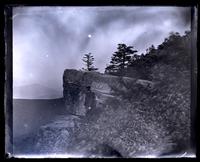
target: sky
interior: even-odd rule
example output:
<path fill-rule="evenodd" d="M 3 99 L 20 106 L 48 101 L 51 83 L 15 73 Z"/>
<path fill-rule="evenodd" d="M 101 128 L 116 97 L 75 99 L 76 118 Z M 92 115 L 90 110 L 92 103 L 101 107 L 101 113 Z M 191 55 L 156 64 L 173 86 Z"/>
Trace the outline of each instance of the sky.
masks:
<path fill-rule="evenodd" d="M 17 7 L 13 8 L 13 86 L 18 87 L 26 85 L 38 84 L 58 90 L 62 91 L 62 76 L 65 69 L 76 69 L 78 70 L 84 67 L 84 64 L 82 58 L 85 54 L 91 52 L 95 59 L 94 66 L 98 68 L 100 72 L 104 72 L 105 67 L 109 64 L 111 56 L 117 50 L 117 44 L 122 43 L 132 46 L 137 50 L 139 54 L 143 53 L 149 47 L 153 44 L 156 47 L 163 42 L 170 32 L 178 32 L 182 35 L 186 30 L 190 30 L 190 8 L 186 7 L 129 7 L 123 6 L 125 7 Z"/>

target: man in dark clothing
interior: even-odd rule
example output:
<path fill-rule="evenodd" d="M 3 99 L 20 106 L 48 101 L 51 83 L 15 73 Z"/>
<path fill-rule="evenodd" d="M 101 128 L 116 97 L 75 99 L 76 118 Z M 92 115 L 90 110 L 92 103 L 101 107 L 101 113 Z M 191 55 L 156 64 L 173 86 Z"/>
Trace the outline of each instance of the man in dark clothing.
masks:
<path fill-rule="evenodd" d="M 80 90 L 80 85 L 71 83 L 69 87 L 69 91 L 71 99 L 71 101 L 73 105 L 78 102 Z"/>
<path fill-rule="evenodd" d="M 67 107 L 69 112 L 71 113 L 75 113 L 76 104 L 78 104 L 79 95 L 80 91 L 80 85 L 76 83 L 66 83 L 65 87 L 64 88 L 64 95 L 65 103 Z"/>
<path fill-rule="evenodd" d="M 90 110 L 95 108 L 96 106 L 96 102 L 95 93 L 91 91 L 90 86 L 87 86 L 86 88 L 85 99 L 85 103 L 84 104 L 87 110 L 87 112 Z"/>

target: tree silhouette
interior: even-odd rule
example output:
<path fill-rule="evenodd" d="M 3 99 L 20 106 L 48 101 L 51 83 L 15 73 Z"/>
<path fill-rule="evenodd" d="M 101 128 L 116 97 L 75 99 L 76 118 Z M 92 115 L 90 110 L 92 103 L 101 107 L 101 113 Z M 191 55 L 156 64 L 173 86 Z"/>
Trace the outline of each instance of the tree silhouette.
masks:
<path fill-rule="evenodd" d="M 97 68 L 96 68 L 93 66 L 94 62 L 94 58 L 91 53 L 87 53 L 89 54 L 85 54 L 82 60 L 83 60 L 84 64 L 85 62 L 86 69 L 83 68 L 83 70 L 90 71 L 95 71 L 99 69 Z"/>
<path fill-rule="evenodd" d="M 132 55 L 137 52 L 137 50 L 133 50 L 133 47 L 132 46 L 128 46 L 125 44 L 118 44 L 118 51 L 115 52 L 111 58 L 110 65 L 107 66 L 105 72 L 108 73 L 114 73 L 122 71 L 126 68 L 127 68 L 128 65 L 131 60 Z"/>

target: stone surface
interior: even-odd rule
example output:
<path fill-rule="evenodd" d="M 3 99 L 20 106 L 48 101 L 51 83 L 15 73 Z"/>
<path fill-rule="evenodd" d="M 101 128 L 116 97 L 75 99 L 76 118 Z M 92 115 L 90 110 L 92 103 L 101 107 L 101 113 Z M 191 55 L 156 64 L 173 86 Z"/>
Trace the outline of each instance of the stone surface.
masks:
<path fill-rule="evenodd" d="M 109 98 L 116 97 L 118 97 L 113 95 L 113 90 L 119 89 L 122 91 L 126 92 L 130 87 L 131 86 L 138 86 L 138 84 L 144 87 L 146 87 L 150 86 L 151 88 L 155 86 L 153 82 L 145 80 L 137 80 L 132 78 L 124 77 L 119 77 L 110 75 L 102 74 L 98 72 L 85 72 L 72 69 L 67 69 L 64 71 L 63 78 L 63 95 L 65 103 L 66 108 L 68 111 L 70 113 L 78 115 L 85 116 L 88 109 L 84 104 L 88 105 L 86 100 L 87 96 L 87 87 L 91 87 L 91 92 L 95 94 L 95 102 L 98 108 L 98 105 L 103 103 Z"/>

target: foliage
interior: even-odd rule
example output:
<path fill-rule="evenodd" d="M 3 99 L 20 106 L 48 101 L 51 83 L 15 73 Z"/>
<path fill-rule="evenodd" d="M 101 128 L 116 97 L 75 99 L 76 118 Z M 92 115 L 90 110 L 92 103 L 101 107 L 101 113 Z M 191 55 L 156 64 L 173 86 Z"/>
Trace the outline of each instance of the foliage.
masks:
<path fill-rule="evenodd" d="M 174 67 L 181 68 L 182 70 L 191 68 L 190 67 L 190 55 L 188 54 L 191 50 L 190 44 L 191 36 L 191 32 L 187 31 L 186 30 L 185 35 L 182 36 L 181 37 L 179 33 L 170 32 L 169 37 L 165 39 L 163 43 L 159 45 L 157 49 L 153 45 L 149 48 L 146 50 L 146 54 L 137 55 L 137 54 L 133 55 L 129 64 L 126 71 L 123 72 L 123 75 L 126 76 L 143 79 L 151 80 L 155 79 L 151 77 L 151 70 L 156 64 L 161 63 L 169 65 L 173 65 Z"/>
<path fill-rule="evenodd" d="M 156 83 L 156 87 L 152 89 L 148 89 L 144 87 L 133 84 L 135 83 L 129 84 L 124 83 L 128 90 L 125 94 L 121 89 L 114 89 L 115 93 L 123 98 L 122 103 L 128 103 L 132 105 L 134 110 L 144 117 L 144 121 L 148 123 L 154 123 L 160 127 L 164 127 L 166 135 L 174 145 L 173 147 L 174 151 L 178 151 L 186 149 L 190 146 L 190 95 L 191 97 L 190 88 L 190 49 L 190 32 L 187 32 L 185 36 L 181 36 L 177 33 L 170 33 L 170 36 L 161 44 L 162 48 L 155 49 L 153 46 L 149 49 L 145 55 L 135 56 L 125 75 L 132 77 L 135 75 L 130 73 L 136 68 L 140 73 L 137 77 L 151 80 Z"/>
<path fill-rule="evenodd" d="M 84 59 L 82 59 L 86 66 L 86 69 L 83 68 L 84 70 L 89 71 L 95 71 L 99 69 L 97 68 L 96 68 L 93 66 L 94 62 L 94 58 L 91 53 L 87 53 L 89 54 L 85 54 L 83 58 Z"/>
<path fill-rule="evenodd" d="M 170 138 L 170 136 L 166 136 L 166 132 L 164 127 L 153 121 L 149 122 L 144 120 L 147 120 L 129 103 L 124 103 L 117 99 L 108 99 L 105 104 L 98 108 L 101 110 L 100 116 L 87 123 L 82 125 L 78 132 L 78 139 L 81 141 L 92 141 L 98 145 L 104 144 L 108 145 L 119 152 L 123 157 L 134 157 L 142 155 L 147 155 L 152 154 L 156 156 L 168 150 L 172 147 L 173 143 Z M 84 149 L 88 148 L 86 152 L 90 149 L 85 146 Z"/>
<path fill-rule="evenodd" d="M 136 54 L 137 50 L 133 50 L 133 47 L 132 46 L 128 46 L 125 44 L 118 44 L 118 51 L 115 52 L 111 58 L 110 65 L 106 67 L 106 71 L 104 72 L 109 73 L 119 73 L 124 71 L 124 69 L 126 69 L 131 59 L 131 57 L 135 52 Z"/>

